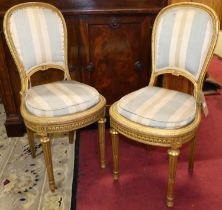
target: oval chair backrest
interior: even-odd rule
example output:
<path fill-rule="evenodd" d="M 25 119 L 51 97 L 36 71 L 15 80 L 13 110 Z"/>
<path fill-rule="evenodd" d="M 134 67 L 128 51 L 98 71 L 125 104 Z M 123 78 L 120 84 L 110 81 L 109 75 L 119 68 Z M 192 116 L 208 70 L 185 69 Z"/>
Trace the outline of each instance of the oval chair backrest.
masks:
<path fill-rule="evenodd" d="M 172 69 L 188 73 L 196 82 L 199 78 L 201 73 L 204 68 L 203 68 L 208 60 L 209 54 L 212 54 L 213 48 L 216 42 L 217 36 L 218 24 L 217 17 L 211 9 L 200 4 L 187 3 L 178 4 L 172 5 L 161 11 L 154 24 L 153 39 L 154 44 L 153 47 L 153 71 L 158 72 L 168 69 Z"/>
<path fill-rule="evenodd" d="M 18 6 L 12 7 L 9 11 L 6 22 L 8 28 L 8 32 L 7 36 L 10 36 L 14 46 L 15 50 L 15 55 L 19 61 L 20 66 L 27 75 L 32 69 L 37 67 L 41 65 L 46 65 L 50 64 L 60 66 L 64 69 L 65 63 L 65 42 L 66 30 L 64 20 L 61 16 L 61 13 L 53 6 L 47 4 L 41 3 L 25 3 Z"/>

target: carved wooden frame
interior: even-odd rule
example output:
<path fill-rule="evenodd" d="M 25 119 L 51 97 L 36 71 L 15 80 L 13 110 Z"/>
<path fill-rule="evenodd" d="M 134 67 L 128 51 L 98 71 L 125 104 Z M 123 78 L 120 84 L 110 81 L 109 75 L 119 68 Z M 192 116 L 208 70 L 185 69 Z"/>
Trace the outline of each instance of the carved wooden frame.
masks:
<path fill-rule="evenodd" d="M 85 111 L 72 114 L 64 116 L 48 117 L 42 117 L 36 116 L 31 113 L 26 109 L 25 102 L 25 96 L 26 92 L 29 88 L 29 84 L 31 76 L 38 71 L 44 71 L 50 68 L 58 69 L 64 72 L 64 80 L 71 80 L 68 68 L 67 59 L 67 30 L 65 21 L 62 14 L 57 8 L 52 5 L 46 3 L 34 2 L 29 2 L 16 5 L 11 8 L 7 11 L 5 15 L 3 24 L 5 37 L 11 53 L 18 69 L 21 81 L 21 89 L 20 93 L 21 97 L 21 102 L 20 111 L 27 129 L 29 142 L 31 149 L 32 156 L 35 157 L 35 148 L 33 132 L 39 135 L 43 150 L 48 174 L 49 186 L 51 191 L 55 191 L 56 187 L 53 172 L 52 160 L 51 153 L 51 145 L 49 137 L 49 133 L 64 132 L 70 132 L 70 134 L 73 134 L 73 130 L 75 130 L 86 126 L 98 121 L 99 127 L 99 134 L 100 156 L 100 164 L 101 168 L 105 168 L 105 111 L 106 99 L 100 94 L 99 103 Z M 21 9 L 27 7 L 40 7 L 47 8 L 51 10 L 57 14 L 60 18 L 62 22 L 64 33 L 64 54 L 65 62 L 64 66 L 62 65 L 46 64 L 37 66 L 33 68 L 27 73 L 25 72 L 24 67 L 19 57 L 13 41 L 12 36 L 9 29 L 9 21 L 10 17 L 15 10 Z M 74 136 L 70 135 L 70 143 L 72 143 L 72 137 Z"/>
<path fill-rule="evenodd" d="M 178 76 L 180 75 L 191 81 L 194 86 L 194 96 L 197 102 L 197 111 L 194 120 L 187 126 L 177 129 L 164 129 L 149 127 L 133 122 L 120 115 L 117 110 L 117 102 L 112 105 L 110 109 L 110 122 L 111 128 L 110 132 L 112 137 L 113 153 L 113 174 L 114 180 L 118 180 L 119 174 L 118 147 L 119 143 L 118 132 L 132 140 L 150 145 L 164 147 L 168 147 L 169 163 L 169 171 L 168 182 L 167 199 L 166 203 L 168 207 L 174 207 L 174 185 L 175 181 L 177 157 L 178 157 L 180 152 L 179 149 L 184 143 L 191 142 L 190 149 L 189 170 L 192 174 L 193 168 L 194 154 L 196 142 L 196 134 L 201 118 L 201 95 L 204 78 L 210 60 L 213 54 L 213 51 L 215 47 L 219 30 L 219 21 L 217 15 L 210 7 L 197 3 L 182 2 L 168 6 L 161 10 L 154 23 L 152 38 L 152 72 L 149 86 L 155 85 L 156 79 L 160 75 L 168 73 Z M 204 63 L 198 81 L 194 80 L 192 75 L 179 69 L 167 69 L 160 72 L 155 72 L 155 44 L 156 31 L 157 25 L 162 14 L 172 8 L 179 7 L 181 6 L 185 7 L 187 6 L 191 6 L 199 8 L 206 11 L 212 18 L 213 30 L 213 34 L 211 44 Z"/>

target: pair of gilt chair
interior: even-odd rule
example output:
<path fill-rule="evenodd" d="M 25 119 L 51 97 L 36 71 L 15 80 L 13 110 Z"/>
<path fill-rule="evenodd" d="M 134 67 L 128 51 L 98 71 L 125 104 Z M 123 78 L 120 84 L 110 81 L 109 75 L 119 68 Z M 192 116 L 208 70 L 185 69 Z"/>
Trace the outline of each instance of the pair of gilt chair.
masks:
<path fill-rule="evenodd" d="M 201 118 L 201 105 L 205 108 L 205 104 L 202 92 L 204 77 L 216 43 L 219 29 L 219 23 L 218 18 L 214 11 L 210 8 L 201 4 L 195 3 L 178 3 L 167 7 L 160 11 L 154 23 L 152 35 L 152 73 L 149 85 L 137 91 L 131 93 L 125 96 L 111 106 L 110 111 L 110 117 L 113 157 L 113 172 L 114 180 L 118 180 L 119 174 L 119 140 L 118 133 L 123 135 L 134 141 L 149 145 L 164 147 L 168 148 L 169 162 L 168 188 L 167 191 L 167 207 L 174 207 L 174 190 L 177 159 L 180 153 L 180 149 L 183 144 L 190 142 L 189 170 L 192 175 L 194 160 L 194 155 L 197 129 Z M 193 93 L 192 95 L 169 89 L 157 87 L 155 85 L 157 77 L 165 74 L 171 74 L 187 78 L 193 85 Z"/>
<path fill-rule="evenodd" d="M 219 29 L 219 21 L 214 11 L 208 7 L 197 3 L 181 3 L 165 7 L 157 17 L 154 24 L 152 38 L 152 73 L 149 85 L 122 98 L 110 107 L 110 118 L 114 167 L 114 179 L 117 180 L 119 175 L 118 168 L 118 133 L 144 144 L 169 148 L 169 172 L 167 198 L 167 206 L 171 208 L 174 204 L 174 188 L 177 158 L 180 152 L 180 147 L 187 142 L 191 143 L 189 170 L 193 170 L 194 153 L 196 141 L 195 137 L 201 116 L 202 94 L 202 86 L 207 67 L 215 46 Z M 55 185 L 51 155 L 50 134 L 56 132 L 69 132 L 70 144 L 73 140 L 73 131 L 77 129 L 98 121 L 99 125 L 100 159 L 101 168 L 105 168 L 105 117 L 104 119 L 106 99 L 93 88 L 84 84 L 71 80 L 68 69 L 67 60 L 67 31 L 64 19 L 60 11 L 51 5 L 43 3 L 23 3 L 15 6 L 8 10 L 4 18 L 4 32 L 9 48 L 17 66 L 21 80 L 21 111 L 28 133 L 28 137 L 33 157 L 35 156 L 34 133 L 39 135 L 43 150 L 48 174 L 50 191 L 55 191 Z M 190 80 L 194 87 L 193 96 L 183 93 L 154 86 L 158 75 L 169 74 L 180 75 Z M 31 87 L 31 77 L 38 71 L 44 71 L 50 68 L 58 69 L 64 72 L 64 80 L 39 86 Z"/>
<path fill-rule="evenodd" d="M 99 127 L 100 162 L 101 168 L 105 168 L 105 109 L 106 101 L 104 97 L 97 92 L 94 88 L 76 81 L 72 81 L 69 73 L 67 61 L 67 30 L 64 18 L 59 10 L 50 4 L 30 2 L 28 3 L 18 4 L 7 11 L 4 18 L 4 32 L 8 46 L 16 64 L 18 69 L 21 81 L 21 102 L 20 111 L 27 129 L 29 143 L 32 156 L 35 157 L 35 153 L 34 132 L 39 136 L 43 151 L 48 175 L 49 187 L 53 193 L 56 188 L 53 172 L 50 137 L 52 133 L 65 132 L 69 132 L 69 141 L 73 144 L 74 134 L 75 130 L 86 126 L 98 121 Z M 44 71 L 51 68 L 61 70 L 64 74 L 64 80 L 32 87 L 32 76 L 39 71 Z"/>

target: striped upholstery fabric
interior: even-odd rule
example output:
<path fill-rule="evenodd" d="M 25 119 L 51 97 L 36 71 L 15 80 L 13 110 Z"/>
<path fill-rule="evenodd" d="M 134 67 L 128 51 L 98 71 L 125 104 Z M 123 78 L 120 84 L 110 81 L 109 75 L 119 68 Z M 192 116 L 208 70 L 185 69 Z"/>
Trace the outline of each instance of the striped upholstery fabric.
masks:
<path fill-rule="evenodd" d="M 67 115 L 72 114 L 83 111 L 93 106 L 99 102 L 99 93 L 94 88 L 84 84 L 74 81 L 61 81 L 42 85 L 36 86 L 29 89 L 25 97 L 25 102 L 27 110 L 36 116 L 40 116 L 49 117 Z"/>
<path fill-rule="evenodd" d="M 213 33 L 213 28 L 212 19 L 208 13 L 201 9 L 188 6 L 184 7 L 180 7 L 172 8 L 166 11 L 161 16 L 157 25 L 155 41 L 156 60 L 155 61 L 155 70 L 159 71 L 170 68 L 176 69 L 178 68 L 190 72 L 195 80 L 198 80 L 206 55 L 208 51 Z"/>
<path fill-rule="evenodd" d="M 120 114 L 130 120 L 143 125 L 160 128 L 167 129 L 173 129 L 182 127 L 190 123 L 194 119 L 196 110 L 196 101 L 194 97 L 190 95 L 176 91 L 171 90 L 157 87 L 148 86 L 137 91 L 131 93 L 125 96 L 119 100 L 117 107 Z"/>
<path fill-rule="evenodd" d="M 31 68 L 41 64 L 55 64 L 64 66 L 64 32 L 62 22 L 58 14 L 53 11 L 52 10 L 35 6 L 21 9 L 14 11 L 10 18 L 10 31 L 12 35 L 13 40 L 21 61 L 24 66 L 25 71 L 28 72 L 32 69 Z"/>

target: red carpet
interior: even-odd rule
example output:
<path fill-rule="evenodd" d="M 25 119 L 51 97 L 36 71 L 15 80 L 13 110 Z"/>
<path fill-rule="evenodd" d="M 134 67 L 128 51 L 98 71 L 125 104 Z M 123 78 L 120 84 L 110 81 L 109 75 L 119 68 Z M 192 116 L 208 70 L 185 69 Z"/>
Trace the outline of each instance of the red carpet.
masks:
<path fill-rule="evenodd" d="M 149 153 L 142 144 L 137 144 L 120 136 L 120 178 L 118 182 L 113 182 L 112 174 L 111 140 L 108 131 L 106 137 L 107 147 L 107 168 L 103 170 L 99 169 L 97 146 L 97 133 L 95 130 L 81 131 L 80 137 L 79 172 L 77 194 L 77 201 L 76 210 L 160 210 L 167 209 L 165 205 L 167 184 L 168 168 L 167 150 L 155 147 Z M 222 111 L 222 95 L 213 95 L 207 97 L 209 112 L 207 118 L 202 117 L 202 121 L 198 135 L 198 142 L 193 176 L 190 176 L 187 169 L 188 165 L 188 144 L 182 147 L 181 154 L 178 161 L 175 194 L 175 210 L 218 210 L 222 209 Z M 222 61 L 215 59 L 211 63 L 209 73 L 216 79 L 222 83 Z"/>

